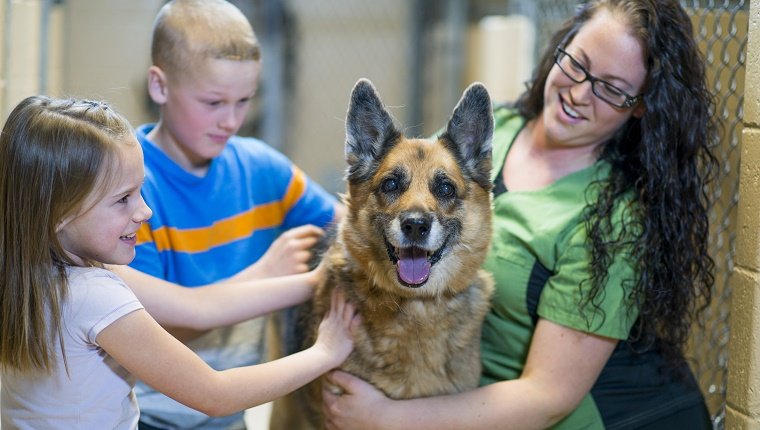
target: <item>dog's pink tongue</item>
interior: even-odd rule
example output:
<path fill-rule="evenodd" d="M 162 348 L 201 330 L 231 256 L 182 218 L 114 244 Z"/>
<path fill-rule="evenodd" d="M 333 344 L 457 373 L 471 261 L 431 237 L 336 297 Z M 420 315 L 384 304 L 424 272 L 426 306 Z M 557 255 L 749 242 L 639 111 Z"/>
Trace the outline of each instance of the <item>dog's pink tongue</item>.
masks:
<path fill-rule="evenodd" d="M 428 260 L 426 251 L 415 247 L 400 249 L 398 265 L 398 273 L 401 279 L 408 284 L 415 285 L 425 282 L 429 276 L 431 264 Z"/>

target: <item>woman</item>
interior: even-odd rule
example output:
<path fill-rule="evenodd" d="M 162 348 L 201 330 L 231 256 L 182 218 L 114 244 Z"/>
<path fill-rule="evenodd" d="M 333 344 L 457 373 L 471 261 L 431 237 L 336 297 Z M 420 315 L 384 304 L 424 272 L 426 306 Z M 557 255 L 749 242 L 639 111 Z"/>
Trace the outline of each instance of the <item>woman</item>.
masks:
<path fill-rule="evenodd" d="M 331 373 L 330 381 L 346 391 L 342 396 L 324 392 L 329 429 L 416 428 L 456 429 L 587 428 L 710 428 L 709 413 L 682 354 L 697 310 L 709 300 L 714 264 L 707 252 L 708 221 L 705 188 L 714 160 L 708 148 L 715 134 L 711 97 L 705 86 L 705 72 L 687 15 L 674 0 L 594 0 L 582 5 L 555 35 L 540 62 L 529 89 L 518 99 L 515 109 L 496 109 L 494 143 L 494 234 L 486 268 L 494 273 L 497 287 L 483 330 L 482 349 L 483 375 L 481 388 L 456 395 L 400 401 L 390 400 L 363 381 L 342 372 Z"/>

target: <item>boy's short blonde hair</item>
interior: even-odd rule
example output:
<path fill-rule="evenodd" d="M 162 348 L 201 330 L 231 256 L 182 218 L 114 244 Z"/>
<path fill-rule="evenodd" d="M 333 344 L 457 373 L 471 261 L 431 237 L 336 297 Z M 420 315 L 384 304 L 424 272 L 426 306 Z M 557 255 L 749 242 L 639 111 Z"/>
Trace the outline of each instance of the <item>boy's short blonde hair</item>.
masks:
<path fill-rule="evenodd" d="M 185 73 L 195 69 L 204 59 L 227 59 L 239 61 L 250 60 L 258 61 L 260 57 L 260 47 L 252 27 L 248 20 L 238 8 L 224 0 L 172 0 L 161 8 L 154 23 L 151 52 L 153 65 L 157 66 L 167 73 Z"/>

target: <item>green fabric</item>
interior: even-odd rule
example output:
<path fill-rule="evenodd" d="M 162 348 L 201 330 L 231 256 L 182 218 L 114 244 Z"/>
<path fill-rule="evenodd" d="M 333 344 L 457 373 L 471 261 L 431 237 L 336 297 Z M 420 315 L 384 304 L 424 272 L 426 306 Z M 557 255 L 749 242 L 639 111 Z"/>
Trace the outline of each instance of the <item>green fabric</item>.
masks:
<path fill-rule="evenodd" d="M 593 180 L 605 177 L 609 172 L 609 164 L 600 162 L 568 175 L 542 189 L 524 192 L 506 192 L 494 198 L 493 225 L 494 231 L 490 250 L 484 267 L 494 275 L 496 286 L 492 307 L 484 323 L 482 340 L 483 384 L 519 378 L 526 360 L 535 327 L 526 302 L 528 283 L 536 261 L 551 272 L 538 301 L 538 315 L 555 323 L 581 331 L 618 339 L 626 339 L 637 315 L 625 305 L 627 280 L 633 279 L 633 270 L 625 256 L 616 256 L 599 299 L 598 308 L 587 306 L 582 314 L 578 306 L 590 287 L 588 270 L 590 255 L 585 243 L 587 237 L 581 214 L 589 199 L 595 198 L 587 189 Z M 494 111 L 495 121 L 493 158 L 495 179 L 502 166 L 507 152 L 525 121 L 512 110 L 498 109 Z M 590 393 L 575 411 L 553 428 L 561 429 L 603 428 L 600 415 Z M 614 214 L 617 219 L 623 219 L 625 206 L 621 203 Z"/>

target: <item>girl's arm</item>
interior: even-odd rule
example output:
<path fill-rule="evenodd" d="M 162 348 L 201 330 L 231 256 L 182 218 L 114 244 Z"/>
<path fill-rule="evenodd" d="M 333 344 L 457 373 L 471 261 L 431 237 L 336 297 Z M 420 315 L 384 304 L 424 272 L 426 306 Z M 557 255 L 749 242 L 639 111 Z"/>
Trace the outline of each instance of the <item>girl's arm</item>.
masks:
<path fill-rule="evenodd" d="M 320 325 L 318 339 L 312 347 L 287 357 L 263 364 L 220 371 L 212 369 L 194 353 L 168 333 L 144 310 L 135 311 L 121 318 L 104 329 L 97 337 L 97 341 L 106 352 L 137 378 L 159 391 L 188 406 L 211 416 L 228 415 L 278 398 L 304 385 L 329 370 L 341 364 L 353 348 L 351 333 L 358 323 L 353 306 L 339 293 L 334 293 L 330 311 Z"/>
<path fill-rule="evenodd" d="M 397 401 L 389 399 L 369 384 L 346 373 L 336 371 L 328 375 L 328 380 L 344 389 L 345 393 L 339 396 L 323 390 L 324 407 L 328 422 L 327 428 L 333 430 L 361 428 L 367 430 L 381 428 L 386 430 L 432 428 L 440 430 L 451 429 L 541 429 L 553 425 L 575 409 L 590 390 L 617 344 L 617 340 L 584 333 L 541 319 L 536 327 L 524 371 L 518 379 L 494 383 L 468 392 L 445 396 Z"/>
<path fill-rule="evenodd" d="M 184 287 L 144 273 L 127 266 L 112 266 L 108 268 L 118 274 L 132 290 L 150 315 L 160 324 L 167 327 L 179 327 L 197 330 L 205 330 L 234 324 L 303 302 L 312 296 L 314 288 L 323 275 L 322 265 L 312 271 L 300 274 L 242 282 L 226 282 L 191 288 Z"/>

